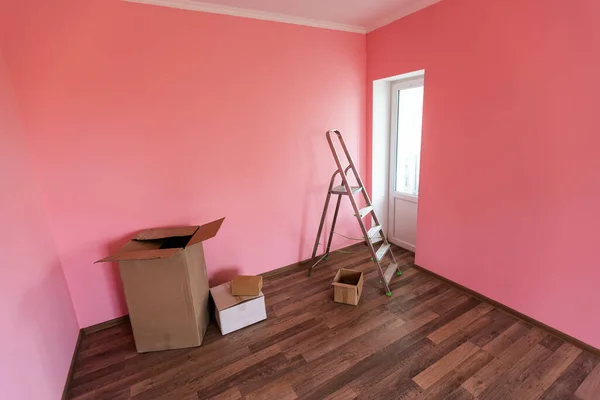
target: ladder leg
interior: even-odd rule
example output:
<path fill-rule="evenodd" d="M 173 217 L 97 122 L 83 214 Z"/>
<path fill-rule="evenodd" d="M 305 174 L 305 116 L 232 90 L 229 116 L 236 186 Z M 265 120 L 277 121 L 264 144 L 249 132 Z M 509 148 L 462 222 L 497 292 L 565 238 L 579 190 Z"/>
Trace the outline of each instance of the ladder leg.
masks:
<path fill-rule="evenodd" d="M 392 263 L 396 263 L 396 260 L 394 255 L 392 249 L 390 249 L 389 254 L 390 257 L 392 261 Z M 385 236 L 384 238 L 387 243 L 387 239 Z"/>
<path fill-rule="evenodd" d="M 338 170 L 332 176 L 327 194 L 319 227 L 313 250 L 312 256 L 313 260 L 316 257 L 321 236 L 326 218 L 327 212 L 329 206 L 329 202 L 331 198 L 332 189 L 335 182 L 335 177 L 341 172 Z M 326 259 L 328 255 L 329 251 L 329 247 L 331 242 L 331 235 L 328 244 L 326 253 L 315 262 L 308 270 L 308 275 L 310 276 L 313 268 L 322 261 Z M 334 218 L 334 222 L 337 215 L 339 204 L 339 197 L 338 199 L 338 207 L 336 207 L 336 214 Z M 332 231 L 333 233 L 333 226 Z"/>
<path fill-rule="evenodd" d="M 383 272 L 380 266 L 380 272 L 384 286 L 385 290 L 386 296 L 391 297 L 392 293 L 388 283 L 383 276 Z"/>
<path fill-rule="evenodd" d="M 317 252 L 321 235 L 323 230 L 324 223 L 326 218 L 327 211 L 331 195 L 330 191 L 328 191 L 323 211 L 322 216 L 319 227 L 315 242 L 314 248 L 313 249 L 312 258 L 316 257 Z"/>
<path fill-rule="evenodd" d="M 375 259 L 370 259 L 376 264 L 379 274 L 380 278 L 380 282 L 383 283 L 385 292 L 388 297 L 390 297 L 392 293 L 391 294 L 391 290 L 389 286 L 389 282 L 386 281 L 385 275 L 382 267 L 380 262 L 379 262 Z"/>
<path fill-rule="evenodd" d="M 397 276 L 401 276 L 402 275 L 402 271 L 400 270 L 400 266 L 395 257 L 393 253 L 393 249 L 391 247 L 389 251 L 389 256 L 391 260 L 392 264 L 396 264 L 396 274 Z M 388 243 L 389 243 L 386 236 L 385 236 L 382 231 L 382 237 L 383 237 L 385 242 Z"/>
<path fill-rule="evenodd" d="M 339 210 L 342 196 L 338 194 L 338 199 L 336 205 L 335 211 L 330 232 L 329 239 L 326 250 L 326 258 L 329 254 L 331 245 L 335 227 Z"/>

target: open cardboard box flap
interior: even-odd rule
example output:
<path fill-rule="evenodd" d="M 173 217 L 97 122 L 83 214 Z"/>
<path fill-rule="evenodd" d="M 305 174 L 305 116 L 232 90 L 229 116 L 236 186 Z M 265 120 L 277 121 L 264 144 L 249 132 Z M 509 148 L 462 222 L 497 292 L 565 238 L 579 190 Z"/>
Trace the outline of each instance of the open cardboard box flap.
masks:
<path fill-rule="evenodd" d="M 132 240 L 140 240 L 138 241 L 150 240 L 163 239 L 173 237 L 178 237 L 193 236 L 196 232 L 198 230 L 198 226 L 182 226 L 184 227 L 162 228 L 148 229 L 141 232 L 134 236 Z"/>
<path fill-rule="evenodd" d="M 215 237 L 221 226 L 225 218 L 223 218 L 218 220 L 199 226 L 197 230 L 187 245 L 188 247 Z"/>
<path fill-rule="evenodd" d="M 225 218 L 224 218 L 199 226 L 188 226 L 169 228 L 161 228 L 144 230 L 136 235 L 120 249 L 115 253 L 103 259 L 96 261 L 96 263 L 105 262 L 161 259 L 167 259 L 175 255 L 184 248 L 198 244 L 215 236 L 220 228 Z"/>
<path fill-rule="evenodd" d="M 211 288 L 210 291 L 214 300 L 216 308 L 220 311 L 227 309 L 241 303 L 263 296 L 262 292 L 257 296 L 233 296 L 231 293 L 231 282 L 227 282 L 227 283 Z"/>

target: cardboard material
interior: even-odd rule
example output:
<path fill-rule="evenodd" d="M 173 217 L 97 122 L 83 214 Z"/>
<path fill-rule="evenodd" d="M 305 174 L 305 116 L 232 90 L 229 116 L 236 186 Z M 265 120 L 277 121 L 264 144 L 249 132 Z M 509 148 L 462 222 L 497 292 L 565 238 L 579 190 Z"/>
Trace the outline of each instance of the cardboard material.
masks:
<path fill-rule="evenodd" d="M 261 291 L 258 296 L 233 296 L 231 293 L 231 281 L 224 284 L 209 289 L 215 303 L 215 313 L 216 319 L 222 334 L 225 335 L 263 320 L 267 319 L 265 300 Z"/>
<path fill-rule="evenodd" d="M 153 351 L 201 346 L 209 320 L 209 286 L 202 242 L 215 236 L 225 218 L 202 226 L 150 229 L 139 233 L 115 253 L 97 262 L 107 262 L 118 261 L 137 351 L 141 353 Z"/>
<path fill-rule="evenodd" d="M 233 279 L 231 287 L 231 294 L 234 296 L 258 296 L 261 292 L 263 284 L 263 276 L 244 276 L 240 275 Z"/>
<path fill-rule="evenodd" d="M 345 269 L 340 269 L 337 273 L 332 284 L 334 291 L 334 300 L 335 302 L 353 305 L 358 305 L 363 288 L 364 278 L 362 272 Z"/>

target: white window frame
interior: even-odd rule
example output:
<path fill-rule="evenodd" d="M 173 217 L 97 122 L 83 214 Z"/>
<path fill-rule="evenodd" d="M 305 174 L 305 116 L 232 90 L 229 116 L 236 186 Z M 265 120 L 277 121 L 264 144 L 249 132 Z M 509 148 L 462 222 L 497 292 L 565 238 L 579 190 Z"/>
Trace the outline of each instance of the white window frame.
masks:
<path fill-rule="evenodd" d="M 418 203 L 418 195 L 414 195 L 402 192 L 398 192 L 396 189 L 397 171 L 397 153 L 398 131 L 398 119 L 399 115 L 398 105 L 399 99 L 398 92 L 401 90 L 424 86 L 424 76 L 420 76 L 418 77 L 392 82 L 391 87 L 391 107 L 390 140 L 390 171 L 389 190 L 394 196 L 411 202 Z"/>

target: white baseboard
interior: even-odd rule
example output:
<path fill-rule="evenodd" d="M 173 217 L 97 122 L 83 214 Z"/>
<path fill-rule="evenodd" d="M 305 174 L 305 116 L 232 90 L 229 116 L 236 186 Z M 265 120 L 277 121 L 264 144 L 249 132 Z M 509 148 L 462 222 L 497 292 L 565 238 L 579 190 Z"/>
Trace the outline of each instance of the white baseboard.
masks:
<path fill-rule="evenodd" d="M 416 251 L 416 246 L 412 244 L 390 237 L 388 237 L 389 242 L 398 246 L 404 249 L 414 252 Z"/>

